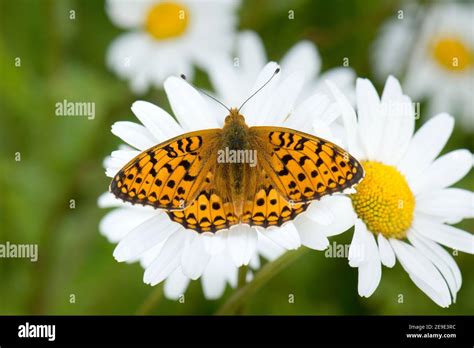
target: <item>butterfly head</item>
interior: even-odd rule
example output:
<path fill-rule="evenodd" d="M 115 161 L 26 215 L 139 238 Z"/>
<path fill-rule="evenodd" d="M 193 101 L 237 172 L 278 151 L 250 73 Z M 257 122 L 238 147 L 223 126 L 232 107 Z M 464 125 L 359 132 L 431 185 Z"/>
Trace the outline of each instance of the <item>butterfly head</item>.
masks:
<path fill-rule="evenodd" d="M 228 116 L 226 116 L 225 121 L 225 125 L 235 124 L 236 123 L 241 124 L 245 124 L 245 119 L 243 115 L 241 114 L 237 108 L 231 108 Z"/>

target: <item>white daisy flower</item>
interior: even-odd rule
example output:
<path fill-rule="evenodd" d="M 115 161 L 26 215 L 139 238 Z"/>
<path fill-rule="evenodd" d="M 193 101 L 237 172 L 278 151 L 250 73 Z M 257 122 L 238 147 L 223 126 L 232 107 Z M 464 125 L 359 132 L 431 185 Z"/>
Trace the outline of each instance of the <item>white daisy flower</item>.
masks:
<path fill-rule="evenodd" d="M 356 193 L 351 195 L 352 210 L 357 216 L 354 233 L 348 257 L 350 266 L 357 267 L 359 272 L 358 291 L 360 296 L 368 297 L 376 290 L 381 278 L 381 265 L 393 267 L 397 259 L 416 285 L 440 306 L 447 307 L 454 301 L 461 285 L 461 273 L 454 259 L 440 244 L 462 252 L 474 254 L 474 235 L 450 225 L 474 216 L 474 193 L 466 190 L 449 187 L 468 174 L 473 165 L 473 155 L 467 150 L 456 150 L 437 158 L 453 130 L 454 122 L 452 117 L 444 113 L 435 116 L 414 133 L 415 118 L 413 105 L 409 97 L 403 94 L 398 81 L 392 77 L 388 77 L 381 99 L 371 83 L 365 79 L 358 79 L 356 84 L 357 116 L 353 108 L 333 84 L 328 83 L 343 112 L 348 151 L 362 162 L 366 176 L 356 188 Z"/>
<path fill-rule="evenodd" d="M 413 6 L 408 7 L 401 18 L 391 20 L 383 27 L 381 34 L 375 45 L 374 56 L 374 64 L 377 75 L 383 79 L 389 74 L 404 76 L 403 81 L 404 88 L 411 97 L 417 100 L 427 98 L 429 102 L 428 114 L 432 115 L 446 110 L 460 117 L 461 124 L 470 131 L 474 131 L 474 118 L 472 113 L 474 109 L 474 45 L 474 4 L 444 3 L 439 2 L 428 8 Z"/>
<path fill-rule="evenodd" d="M 107 0 L 106 9 L 113 23 L 119 27 L 131 31 L 122 35 L 113 42 L 109 48 L 107 55 L 107 65 L 121 77 L 130 81 L 130 86 L 135 93 L 143 93 L 152 85 L 161 86 L 166 78 L 171 75 L 185 74 L 191 79 L 193 75 L 193 65 L 205 66 L 204 62 L 213 57 L 225 54 L 231 49 L 237 18 L 235 13 L 240 1 L 236 0 L 206 0 L 202 1 L 184 0 Z"/>
<path fill-rule="evenodd" d="M 216 250 L 210 255 L 209 260 L 201 275 L 201 281 L 203 293 L 206 299 L 212 300 L 220 298 L 224 293 L 228 284 L 232 288 L 236 288 L 238 284 L 238 268 L 234 262 L 228 251 L 223 248 L 222 250 Z M 260 268 L 260 256 L 268 260 L 272 260 L 278 258 L 286 250 L 266 237 L 263 233 L 258 233 L 258 241 L 256 249 L 249 262 L 249 267 L 247 275 L 247 281 L 252 280 L 252 271 Z M 184 295 L 190 282 L 192 279 L 183 272 L 181 267 L 177 267 L 168 277 L 164 283 L 164 294 L 168 299 L 175 300 Z M 160 251 L 162 245 L 160 245 L 144 253 L 140 258 L 140 263 L 145 270 L 156 257 Z"/>
<path fill-rule="evenodd" d="M 247 31 L 238 34 L 234 57 L 218 56 L 208 60 L 208 70 L 212 85 L 216 91 L 217 97 L 227 105 L 239 105 L 247 97 L 249 91 L 259 87 L 262 80 L 255 82 L 255 78 L 268 62 L 262 40 L 255 32 Z M 282 70 L 278 77 L 283 80 L 287 74 L 298 71 L 305 78 L 300 80 L 303 85 L 290 93 L 298 94 L 298 102 L 317 93 L 324 93 L 332 98 L 324 83 L 325 80 L 329 80 L 336 84 L 352 101 L 354 92 L 355 72 L 348 67 L 333 68 L 321 74 L 321 58 L 316 46 L 311 41 L 300 41 L 291 48 L 283 57 L 280 62 Z M 221 118 L 225 117 L 215 104 L 215 109 Z M 271 92 L 268 90 L 259 97 L 263 98 Z M 267 120 L 258 115 L 261 124 Z M 337 104 L 331 105 L 337 110 Z M 255 110 L 249 110 L 248 114 Z"/>
<path fill-rule="evenodd" d="M 285 250 L 295 249 L 303 245 L 313 249 L 322 250 L 329 246 L 328 236 L 342 233 L 350 227 L 354 219 L 353 214 L 340 214 L 350 210 L 351 200 L 341 195 L 326 197 L 313 204 L 294 220 L 276 228 L 265 229 L 240 225 L 229 230 L 199 234 L 171 220 L 163 211 L 141 206 L 133 206 L 118 200 L 106 193 L 99 200 L 100 207 L 117 207 L 103 218 L 100 225 L 101 232 L 112 242 L 119 242 L 113 256 L 119 261 L 140 261 L 145 268 L 144 283 L 155 285 L 166 279 L 165 296 L 175 298 L 184 293 L 190 279 L 197 279 L 202 276 L 203 289 L 207 298 L 216 298 L 222 294 L 227 283 L 236 287 L 238 267 L 249 264 L 252 269 L 259 268 L 259 254 L 268 259 L 274 259 Z M 112 177 L 130 160 L 140 152 L 167 139 L 183 133 L 195 130 L 222 127 L 223 117 L 216 118 L 211 110 L 215 102 L 203 96 L 183 80 L 175 77 L 170 77 L 165 82 L 164 86 L 177 122 L 167 112 L 155 105 L 142 101 L 134 102 L 132 110 L 143 125 L 130 122 L 116 122 L 111 131 L 129 145 L 113 152 L 105 161 L 107 176 Z M 266 116 L 265 125 L 278 125 L 313 133 L 333 140 L 329 126 L 339 114 L 329 111 L 333 109 L 328 97 L 320 94 L 311 96 L 296 106 L 295 101 L 303 86 L 304 74 L 298 71 L 281 76 L 277 75 L 262 91 L 249 101 L 242 111 L 248 125 L 252 126 L 261 122 L 258 116 Z M 260 86 L 271 77 L 278 65 L 272 62 L 267 64 L 258 76 L 255 86 Z M 251 94 L 250 90 L 245 97 Z"/>
<path fill-rule="evenodd" d="M 396 15 L 388 20 L 380 27 L 378 35 L 373 45 L 371 56 L 373 63 L 373 70 L 376 77 L 380 82 L 385 82 L 388 75 L 403 76 L 409 55 L 411 51 L 417 29 L 417 23 L 420 19 L 422 10 L 417 4 L 411 3 L 398 10 Z"/>

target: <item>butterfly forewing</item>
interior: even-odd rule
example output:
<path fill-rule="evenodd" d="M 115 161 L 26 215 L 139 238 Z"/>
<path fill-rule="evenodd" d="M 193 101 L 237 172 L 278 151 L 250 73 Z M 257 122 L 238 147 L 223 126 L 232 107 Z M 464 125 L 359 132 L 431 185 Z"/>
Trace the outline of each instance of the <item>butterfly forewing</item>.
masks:
<path fill-rule="evenodd" d="M 250 127 L 254 143 L 260 153 L 259 161 L 269 176 L 274 186 L 286 200 L 295 203 L 300 203 L 320 199 L 322 196 L 342 191 L 358 183 L 363 177 L 364 173 L 361 165 L 355 158 L 338 146 L 326 140 L 301 132 L 286 128 L 276 127 Z"/>
<path fill-rule="evenodd" d="M 143 152 L 129 162 L 115 176 L 110 186 L 110 191 L 117 197 L 128 202 L 141 204 L 169 210 L 182 209 L 190 205 L 195 199 L 204 184 L 206 176 L 214 162 L 212 149 L 219 140 L 222 129 L 212 129 L 187 133 L 157 145 Z"/>

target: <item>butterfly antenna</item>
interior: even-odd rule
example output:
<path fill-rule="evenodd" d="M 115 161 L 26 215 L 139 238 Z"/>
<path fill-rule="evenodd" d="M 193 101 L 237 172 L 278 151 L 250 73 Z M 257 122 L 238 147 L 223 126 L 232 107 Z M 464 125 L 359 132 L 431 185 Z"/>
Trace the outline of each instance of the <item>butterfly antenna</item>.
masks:
<path fill-rule="evenodd" d="M 197 90 L 208 97 L 212 99 L 224 107 L 227 111 L 231 112 L 230 108 L 229 108 L 223 103 L 214 97 L 203 90 L 204 89 L 198 88 L 196 87 L 187 81 L 186 76 L 183 74 L 181 74 L 180 77 L 189 84 L 189 85 Z"/>
<path fill-rule="evenodd" d="M 280 72 L 280 68 L 277 68 L 269 79 L 256 91 L 249 97 L 244 101 L 238 109 L 239 112 L 246 103 L 251 99 L 260 91 L 274 78 L 274 76 Z"/>

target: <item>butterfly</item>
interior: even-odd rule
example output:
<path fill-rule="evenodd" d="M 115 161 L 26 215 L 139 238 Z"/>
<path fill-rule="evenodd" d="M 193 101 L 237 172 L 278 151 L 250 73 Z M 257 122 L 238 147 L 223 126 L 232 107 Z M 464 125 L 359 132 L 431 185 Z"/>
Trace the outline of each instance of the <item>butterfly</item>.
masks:
<path fill-rule="evenodd" d="M 110 191 L 118 198 L 130 203 L 146 205 L 165 210 L 172 220 L 199 233 L 214 232 L 239 224 L 263 227 L 280 226 L 305 211 L 309 203 L 324 196 L 340 192 L 357 184 L 364 176 L 363 168 L 357 160 L 337 145 L 318 137 L 288 128 L 268 126 L 248 126 L 237 108 L 231 108 L 222 128 L 195 131 L 172 138 L 141 153 L 125 165 L 114 177 L 110 185 Z"/>

